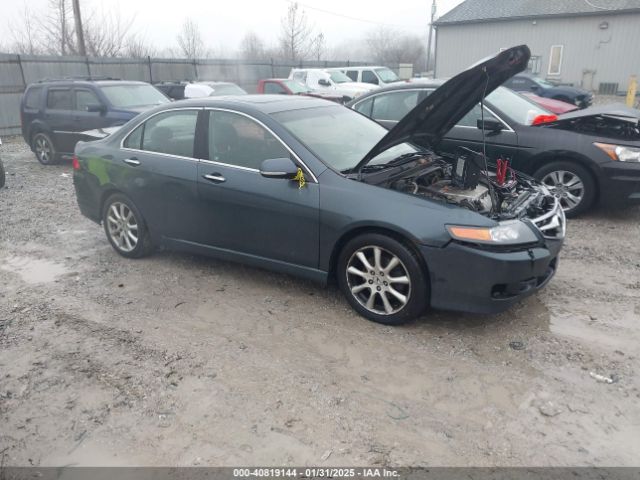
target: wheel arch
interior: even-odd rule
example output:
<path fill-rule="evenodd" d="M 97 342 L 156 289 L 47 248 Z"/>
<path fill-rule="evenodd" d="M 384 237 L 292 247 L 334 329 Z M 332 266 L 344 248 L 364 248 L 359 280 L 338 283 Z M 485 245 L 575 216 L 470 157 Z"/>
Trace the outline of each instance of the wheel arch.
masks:
<path fill-rule="evenodd" d="M 429 269 L 424 259 L 419 250 L 417 242 L 413 240 L 406 234 L 385 226 L 367 225 L 361 225 L 350 229 L 343 233 L 338 239 L 333 246 L 329 260 L 329 265 L 328 280 L 335 282 L 338 259 L 343 248 L 349 241 L 358 236 L 371 233 L 385 235 L 401 243 L 405 246 L 414 254 L 418 261 L 425 276 L 425 281 L 431 292 L 430 277 Z"/>
<path fill-rule="evenodd" d="M 574 152 L 564 151 L 554 151 L 550 152 L 547 152 L 531 159 L 532 163 L 532 167 L 530 172 L 532 176 L 545 165 L 554 162 L 567 162 L 572 163 L 584 168 L 591 176 L 595 186 L 595 201 L 599 201 L 601 188 L 598 173 L 593 161 L 587 157 Z"/>

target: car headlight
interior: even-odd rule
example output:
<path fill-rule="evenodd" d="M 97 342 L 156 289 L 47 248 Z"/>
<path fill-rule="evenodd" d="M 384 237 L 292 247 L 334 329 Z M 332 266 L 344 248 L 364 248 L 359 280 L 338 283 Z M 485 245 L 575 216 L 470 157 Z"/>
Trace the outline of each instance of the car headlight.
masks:
<path fill-rule="evenodd" d="M 478 227 L 447 225 L 447 230 L 454 239 L 466 242 L 499 245 L 510 245 L 527 244 L 537 242 L 538 238 L 532 229 L 526 224 L 519 220 L 511 220 L 500 222 L 497 226 L 489 228 L 485 227 Z"/>
<path fill-rule="evenodd" d="M 594 143 L 594 147 L 595 146 L 605 152 L 611 159 L 615 161 L 630 162 L 640 162 L 640 148 L 629 147 L 617 145 L 600 143 Z"/>

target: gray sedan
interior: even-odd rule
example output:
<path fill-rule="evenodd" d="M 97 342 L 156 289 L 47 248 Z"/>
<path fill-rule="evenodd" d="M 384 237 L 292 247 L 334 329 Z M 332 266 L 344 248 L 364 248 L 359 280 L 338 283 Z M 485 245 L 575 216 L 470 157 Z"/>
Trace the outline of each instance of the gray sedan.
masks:
<path fill-rule="evenodd" d="M 528 63 L 528 48 L 517 46 L 451 80 L 451 91 L 431 95 L 390 132 L 361 114 L 331 102 L 309 97 L 259 95 L 220 99 L 210 98 L 177 102 L 146 112 L 115 132 L 95 133 L 103 139 L 78 144 L 73 162 L 76 193 L 81 212 L 104 227 L 107 238 L 118 254 L 132 258 L 144 256 L 158 246 L 218 257 L 308 278 L 323 283 L 335 279 L 353 308 L 369 320 L 398 325 L 419 315 L 428 307 L 477 312 L 498 312 L 544 286 L 553 277 L 564 235 L 564 215 L 556 199 L 542 185 L 514 171 L 502 181 L 482 168 L 482 155 L 463 150 L 457 158 L 444 158 L 413 144 L 414 135 L 437 137 L 478 102 L 485 90 L 489 92 Z"/>

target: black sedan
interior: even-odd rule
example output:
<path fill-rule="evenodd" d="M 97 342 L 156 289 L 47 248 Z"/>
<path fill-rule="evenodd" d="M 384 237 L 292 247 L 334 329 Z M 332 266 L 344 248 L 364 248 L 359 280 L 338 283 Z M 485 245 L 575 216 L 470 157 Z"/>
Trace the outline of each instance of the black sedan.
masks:
<path fill-rule="evenodd" d="M 353 309 L 372 321 L 396 325 L 417 316 L 427 307 L 476 312 L 499 312 L 544 286 L 554 275 L 564 236 L 564 214 L 556 198 L 531 178 L 514 172 L 503 182 L 483 169 L 483 156 L 462 149 L 456 158 L 446 159 L 413 144 L 414 139 L 430 137 L 434 142 L 480 100 L 486 88 L 489 92 L 527 65 L 529 49 L 519 46 L 463 73 L 419 105 L 391 132 L 356 112 L 329 101 L 309 97 L 261 95 L 219 99 L 209 98 L 178 102 L 146 112 L 104 139 L 78 144 L 73 162 L 76 196 L 82 213 L 96 222 L 102 222 L 108 240 L 120 255 L 136 258 L 150 253 L 156 245 L 237 261 L 324 282 L 334 277 Z"/>
<path fill-rule="evenodd" d="M 611 206 L 618 206 L 640 202 L 640 111 L 620 106 L 593 107 L 564 114 L 558 117 L 527 98 L 504 87 L 499 87 L 486 97 L 484 112 L 478 103 L 464 115 L 449 132 L 444 133 L 437 146 L 428 139 L 420 143 L 443 152 L 455 153 L 460 144 L 481 151 L 485 140 L 487 156 L 493 164 L 500 158 L 509 160 L 514 168 L 532 175 L 548 186 L 561 202 L 567 216 L 576 216 L 587 210 L 597 202 Z M 442 85 L 442 80 L 418 80 L 376 90 L 353 101 L 348 106 L 390 128 L 396 125 L 412 108 Z"/>
<path fill-rule="evenodd" d="M 593 101 L 593 94 L 590 92 L 581 88 L 565 85 L 557 85 L 534 75 L 522 73 L 513 77 L 505 82 L 504 86 L 519 92 L 530 92 L 542 97 L 554 99 L 575 105 L 579 108 L 586 108 L 592 105 Z"/>

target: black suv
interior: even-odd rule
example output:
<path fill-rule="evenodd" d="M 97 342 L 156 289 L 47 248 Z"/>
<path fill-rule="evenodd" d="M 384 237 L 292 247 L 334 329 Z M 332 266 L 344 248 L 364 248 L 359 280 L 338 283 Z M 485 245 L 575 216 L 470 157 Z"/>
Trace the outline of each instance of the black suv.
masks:
<path fill-rule="evenodd" d="M 84 138 L 82 132 L 89 130 L 121 125 L 150 107 L 170 101 L 164 94 L 148 83 L 136 81 L 126 81 L 114 79 L 73 78 L 70 79 L 43 80 L 28 86 L 21 100 L 22 135 L 42 164 L 52 164 L 62 157 L 72 155 L 76 143 Z"/>
<path fill-rule="evenodd" d="M 505 82 L 504 86 L 519 92 L 532 92 L 541 97 L 550 98 L 568 103 L 573 104 L 582 109 L 589 107 L 593 102 L 593 94 L 586 90 L 572 86 L 562 85 L 556 85 L 548 81 L 530 74 L 520 74 L 513 77 Z"/>

